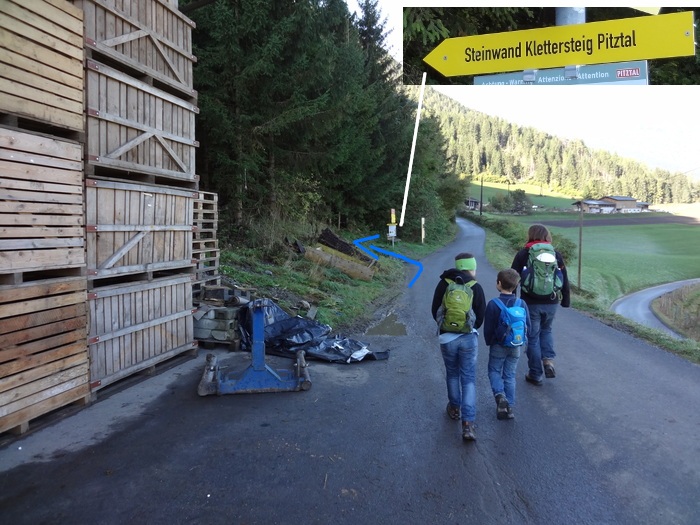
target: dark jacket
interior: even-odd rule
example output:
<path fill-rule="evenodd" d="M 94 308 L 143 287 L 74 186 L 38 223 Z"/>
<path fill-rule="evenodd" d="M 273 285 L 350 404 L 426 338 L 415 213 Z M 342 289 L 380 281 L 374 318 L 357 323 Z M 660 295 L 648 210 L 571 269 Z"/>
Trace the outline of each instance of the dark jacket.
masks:
<path fill-rule="evenodd" d="M 467 283 L 473 279 L 469 273 L 452 268 L 444 271 L 440 277 L 440 281 L 436 287 L 432 303 L 432 315 L 436 322 L 438 311 L 442 304 L 442 300 L 448 286 L 447 279 L 457 282 Z M 474 328 L 479 329 L 483 323 L 486 306 L 484 291 L 478 282 L 471 287 L 473 292 L 472 309 L 475 315 Z"/>
<path fill-rule="evenodd" d="M 566 267 L 563 258 L 559 252 L 555 250 L 557 264 L 562 273 L 563 279 L 561 306 L 566 308 L 570 306 L 570 286 Z M 517 252 L 512 263 L 511 268 L 515 269 L 522 276 L 523 268 L 527 265 L 530 246 L 536 243 L 546 241 L 536 241 L 525 244 L 525 247 Z M 556 297 L 552 298 L 544 298 L 537 296 L 533 296 L 524 292 L 521 287 L 521 297 L 527 304 L 556 304 L 560 300 Z"/>
<path fill-rule="evenodd" d="M 495 303 L 493 299 L 487 304 L 485 314 L 483 334 L 485 342 L 489 347 L 499 342 L 496 339 L 496 332 L 499 322 L 501 311 L 499 307 Z M 517 298 L 515 294 L 510 294 L 500 293 L 499 298 L 504 304 L 507 307 L 513 306 Z M 529 316 L 529 311 L 524 299 L 521 303 L 525 309 L 526 313 L 526 339 L 523 348 L 527 348 L 527 341 L 531 328 L 531 324 Z"/>

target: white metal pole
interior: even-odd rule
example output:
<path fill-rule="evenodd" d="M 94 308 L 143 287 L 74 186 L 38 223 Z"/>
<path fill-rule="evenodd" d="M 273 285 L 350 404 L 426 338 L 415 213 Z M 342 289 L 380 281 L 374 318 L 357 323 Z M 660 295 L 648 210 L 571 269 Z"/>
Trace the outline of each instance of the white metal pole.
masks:
<path fill-rule="evenodd" d="M 580 24 L 586 23 L 586 7 L 557 7 L 555 18 L 557 27 L 558 26 Z"/>

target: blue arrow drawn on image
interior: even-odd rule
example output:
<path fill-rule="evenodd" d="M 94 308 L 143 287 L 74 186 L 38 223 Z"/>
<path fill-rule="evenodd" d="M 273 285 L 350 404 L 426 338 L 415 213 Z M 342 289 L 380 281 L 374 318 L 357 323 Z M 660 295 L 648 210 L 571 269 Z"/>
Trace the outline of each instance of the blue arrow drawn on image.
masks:
<path fill-rule="evenodd" d="M 376 234 L 375 235 L 359 239 L 354 240 L 353 244 L 359 249 L 375 260 L 378 260 L 378 256 L 370 250 L 373 250 L 382 254 L 397 258 L 404 261 L 417 266 L 418 270 L 416 274 L 407 286 L 411 288 L 423 271 L 423 269 L 421 262 L 410 259 L 403 255 L 392 252 L 378 247 L 374 245 L 370 245 L 368 249 L 360 243 L 378 239 L 380 235 Z"/>

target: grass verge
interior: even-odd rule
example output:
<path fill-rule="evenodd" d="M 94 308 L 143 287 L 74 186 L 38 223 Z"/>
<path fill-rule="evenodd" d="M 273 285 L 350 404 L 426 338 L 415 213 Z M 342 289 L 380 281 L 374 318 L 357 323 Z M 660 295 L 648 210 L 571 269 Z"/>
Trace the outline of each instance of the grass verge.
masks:
<path fill-rule="evenodd" d="M 273 261 L 260 249 L 225 250 L 221 253 L 220 272 L 242 286 L 256 288 L 259 296 L 271 298 L 282 308 L 292 315 L 307 313 L 299 307 L 302 300 L 318 307 L 316 321 L 332 326 L 336 330 L 346 330 L 368 324 L 375 310 L 388 304 L 401 293 L 404 281 L 410 273 L 415 271 L 415 267 L 393 257 L 382 255 L 376 265 L 377 271 L 371 281 L 363 281 L 351 278 L 337 269 L 312 262 L 291 248 L 279 246 Z M 412 259 L 419 259 L 441 247 L 456 234 L 456 225 L 451 232 L 445 232 L 444 238 L 434 240 L 425 244 L 400 241 L 393 246 L 385 240 L 378 240 L 373 243 L 383 249 L 397 253 Z M 335 233 L 349 242 L 362 235 L 354 235 L 350 232 Z"/>

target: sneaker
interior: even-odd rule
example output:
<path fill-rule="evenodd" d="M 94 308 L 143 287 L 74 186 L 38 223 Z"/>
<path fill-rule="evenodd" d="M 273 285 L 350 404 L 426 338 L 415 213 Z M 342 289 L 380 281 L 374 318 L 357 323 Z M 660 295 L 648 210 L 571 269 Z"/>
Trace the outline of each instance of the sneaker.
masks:
<path fill-rule="evenodd" d="M 553 361 L 549 360 L 544 360 L 543 362 L 545 377 L 548 378 L 555 378 L 556 375 L 555 370 L 553 363 Z"/>
<path fill-rule="evenodd" d="M 508 402 L 504 394 L 498 394 L 495 396 L 497 405 L 497 419 L 502 420 L 507 419 L 507 414 L 510 407 Z"/>
<path fill-rule="evenodd" d="M 525 376 L 525 380 L 530 383 L 536 386 L 542 386 L 543 384 L 543 380 L 541 379 L 535 379 L 531 377 L 528 372 Z"/>
<path fill-rule="evenodd" d="M 449 403 L 448 402 L 446 409 L 447 414 L 451 419 L 455 420 L 459 420 L 460 418 L 460 408 L 454 406 Z"/>
<path fill-rule="evenodd" d="M 515 417 L 513 411 L 513 409 L 509 406 L 507 410 L 507 419 L 514 419 Z"/>
<path fill-rule="evenodd" d="M 472 422 L 462 421 L 462 437 L 464 441 L 473 441 L 477 439 L 474 432 L 474 423 Z"/>

